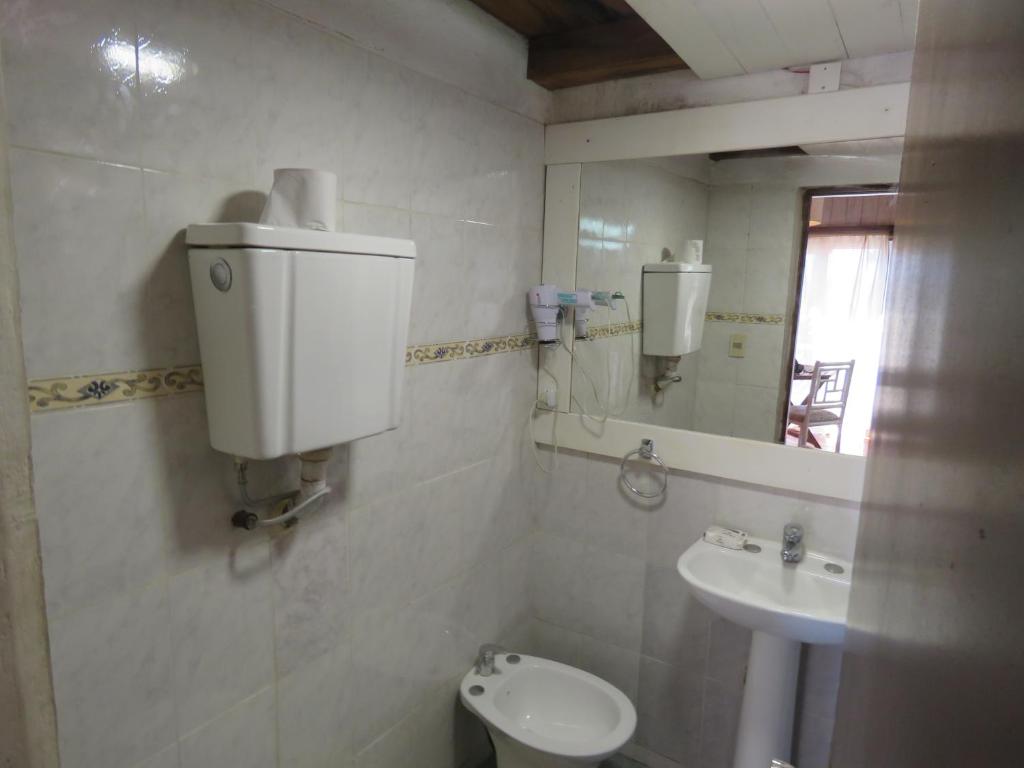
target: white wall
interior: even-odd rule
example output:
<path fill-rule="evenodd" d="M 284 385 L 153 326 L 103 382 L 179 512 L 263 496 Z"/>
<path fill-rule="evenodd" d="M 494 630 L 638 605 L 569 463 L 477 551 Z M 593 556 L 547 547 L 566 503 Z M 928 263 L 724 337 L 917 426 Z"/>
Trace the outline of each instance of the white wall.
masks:
<path fill-rule="evenodd" d="M 519 460 L 520 432 L 537 381 L 531 354 L 519 351 L 407 368 L 402 428 L 337 450 L 327 477 L 336 490 L 326 508 L 289 531 L 241 533 L 226 522 L 238 504 L 230 458 L 209 449 L 202 395 L 187 394 L 109 405 L 101 403 L 32 416 L 32 452 L 62 763 L 63 767 L 396 766 L 414 751 L 418 766 L 447 768 L 476 760 L 486 748 L 479 726 L 454 705 L 456 686 L 480 643 L 497 639 L 519 646 L 529 618 L 530 483 Z M 392 43 L 425 34 L 420 2 L 414 18 L 385 13 L 383 4 L 348 5 L 344 18 L 361 20 L 360 41 L 369 46 L 381 30 L 390 58 L 264 3 L 241 0 L 109 0 L 85 4 L 64 0 L 3 3 L 3 78 L 9 105 L 14 238 L 19 263 L 27 375 L 32 382 L 82 373 L 91 377 L 199 362 L 181 229 L 191 222 L 255 217 L 275 166 L 310 165 L 339 173 L 339 225 L 347 231 L 414 238 L 419 249 L 410 342 L 440 342 L 526 332 L 523 292 L 540 277 L 543 131 L 514 94 L 472 95 L 470 87 L 490 88 L 488 79 L 453 86 L 432 75 L 452 72 L 455 62 L 478 62 L 512 81 L 525 65 L 525 49 L 466 3 L 430 3 L 459 33 L 442 45 L 427 36 L 411 61 L 439 52 L 431 67 L 407 68 Z M 254 494 L 295 484 L 292 462 L 254 465 Z"/>
<path fill-rule="evenodd" d="M 783 354 L 791 329 L 791 313 L 800 239 L 802 201 L 800 189 L 795 186 L 750 183 L 713 186 L 709 199 L 708 234 L 705 259 L 714 268 L 708 308 L 709 312 L 785 316 L 785 322 L 707 322 L 699 357 L 694 427 L 700 431 L 768 441 L 776 439 L 783 386 Z M 744 358 L 729 358 L 730 337 L 736 333 L 745 336 L 746 353 Z"/>
<path fill-rule="evenodd" d="M 686 163 L 659 163 L 636 161 L 583 164 L 581 182 L 580 232 L 577 263 L 577 287 L 591 289 L 621 290 L 627 298 L 632 319 L 641 320 L 641 285 L 643 264 L 662 262 L 664 249 L 679 256 L 687 239 L 704 239 L 708 193 L 706 182 L 708 160 Z M 643 357 L 640 333 L 577 341 L 574 350 L 578 360 L 572 380 L 573 410 L 596 414 L 603 410 L 595 400 L 591 386 L 578 370 L 581 363 L 588 370 L 603 405 L 608 401 L 608 365 L 611 369 L 611 402 L 614 411 L 627 420 L 685 428 L 692 427 L 697 355 L 685 356 L 678 369 L 685 379 L 655 398 L 651 384 L 661 372 L 651 358 Z M 600 309 L 592 314 L 592 325 L 628 322 L 625 305 L 621 303 L 613 313 Z"/>
<path fill-rule="evenodd" d="M 787 521 L 804 523 L 809 548 L 851 559 L 859 517 L 856 504 L 673 472 L 665 499 L 651 506 L 641 505 L 620 488 L 618 460 L 564 451 L 558 458 L 558 471 L 543 479 L 531 580 L 536 619 L 535 652 L 583 667 L 620 687 L 637 705 L 639 721 L 634 744 L 686 768 L 725 768 L 730 767 L 751 633 L 720 618 L 695 601 L 676 570 L 676 560 L 710 523 L 738 526 L 760 537 L 776 539 Z M 808 649 L 804 652 L 794 764 L 804 768 L 826 768 L 841 656 L 839 649 Z"/>
<path fill-rule="evenodd" d="M 797 95 L 807 92 L 808 76 L 805 67 L 793 71 L 785 69 L 747 75 L 702 80 L 689 70 L 612 81 L 556 91 L 553 96 L 548 123 L 559 123 L 739 102 Z M 841 88 L 850 88 L 909 82 L 913 52 L 906 52 L 842 61 Z"/>

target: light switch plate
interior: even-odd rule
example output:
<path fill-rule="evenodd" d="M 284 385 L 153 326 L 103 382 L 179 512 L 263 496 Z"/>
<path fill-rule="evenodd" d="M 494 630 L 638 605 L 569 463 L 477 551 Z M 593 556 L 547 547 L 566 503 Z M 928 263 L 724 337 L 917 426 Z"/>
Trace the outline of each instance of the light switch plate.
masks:
<path fill-rule="evenodd" d="M 729 338 L 729 350 L 728 355 L 732 358 L 741 358 L 745 357 L 746 334 L 732 334 Z"/>

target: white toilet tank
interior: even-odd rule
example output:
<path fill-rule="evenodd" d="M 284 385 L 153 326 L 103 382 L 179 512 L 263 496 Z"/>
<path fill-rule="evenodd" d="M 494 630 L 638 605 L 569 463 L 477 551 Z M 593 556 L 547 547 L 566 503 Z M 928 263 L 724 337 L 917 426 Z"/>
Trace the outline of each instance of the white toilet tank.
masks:
<path fill-rule="evenodd" d="M 712 265 L 669 262 L 643 265 L 642 293 L 643 355 L 676 357 L 700 350 L 711 280 Z"/>
<path fill-rule="evenodd" d="M 225 453 L 257 460 L 333 446 L 399 426 L 416 247 L 413 241 L 245 223 L 192 225 L 188 227 L 189 262 L 199 338 L 211 445 Z"/>

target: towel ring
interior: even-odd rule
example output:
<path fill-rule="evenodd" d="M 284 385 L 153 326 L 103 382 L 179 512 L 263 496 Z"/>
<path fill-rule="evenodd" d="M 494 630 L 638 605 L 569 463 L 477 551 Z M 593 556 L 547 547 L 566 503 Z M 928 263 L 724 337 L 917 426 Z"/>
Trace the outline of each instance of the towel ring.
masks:
<path fill-rule="evenodd" d="M 620 480 L 630 492 L 639 497 L 647 499 L 653 499 L 661 497 L 665 492 L 667 487 L 669 472 L 665 462 L 656 454 L 653 439 L 641 439 L 641 446 L 627 453 L 623 458 L 620 464 Z M 662 472 L 662 481 L 659 489 L 654 492 L 645 492 L 635 487 L 626 477 L 626 462 L 635 455 L 643 459 L 655 462 Z"/>

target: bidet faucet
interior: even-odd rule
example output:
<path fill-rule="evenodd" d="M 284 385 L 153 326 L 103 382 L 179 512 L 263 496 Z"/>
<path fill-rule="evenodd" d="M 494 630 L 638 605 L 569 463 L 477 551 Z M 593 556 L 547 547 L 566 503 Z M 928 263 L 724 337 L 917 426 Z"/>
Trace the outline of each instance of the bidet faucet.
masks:
<path fill-rule="evenodd" d="M 803 560 L 805 550 L 803 542 L 804 534 L 803 526 L 795 523 L 789 523 L 784 526 L 781 556 L 782 560 L 787 563 L 797 563 Z"/>
<path fill-rule="evenodd" d="M 500 673 L 500 669 L 495 668 L 495 654 L 506 650 L 501 646 L 494 644 L 485 644 L 480 647 L 475 664 L 477 674 L 484 677 L 490 676 L 496 673 Z"/>

